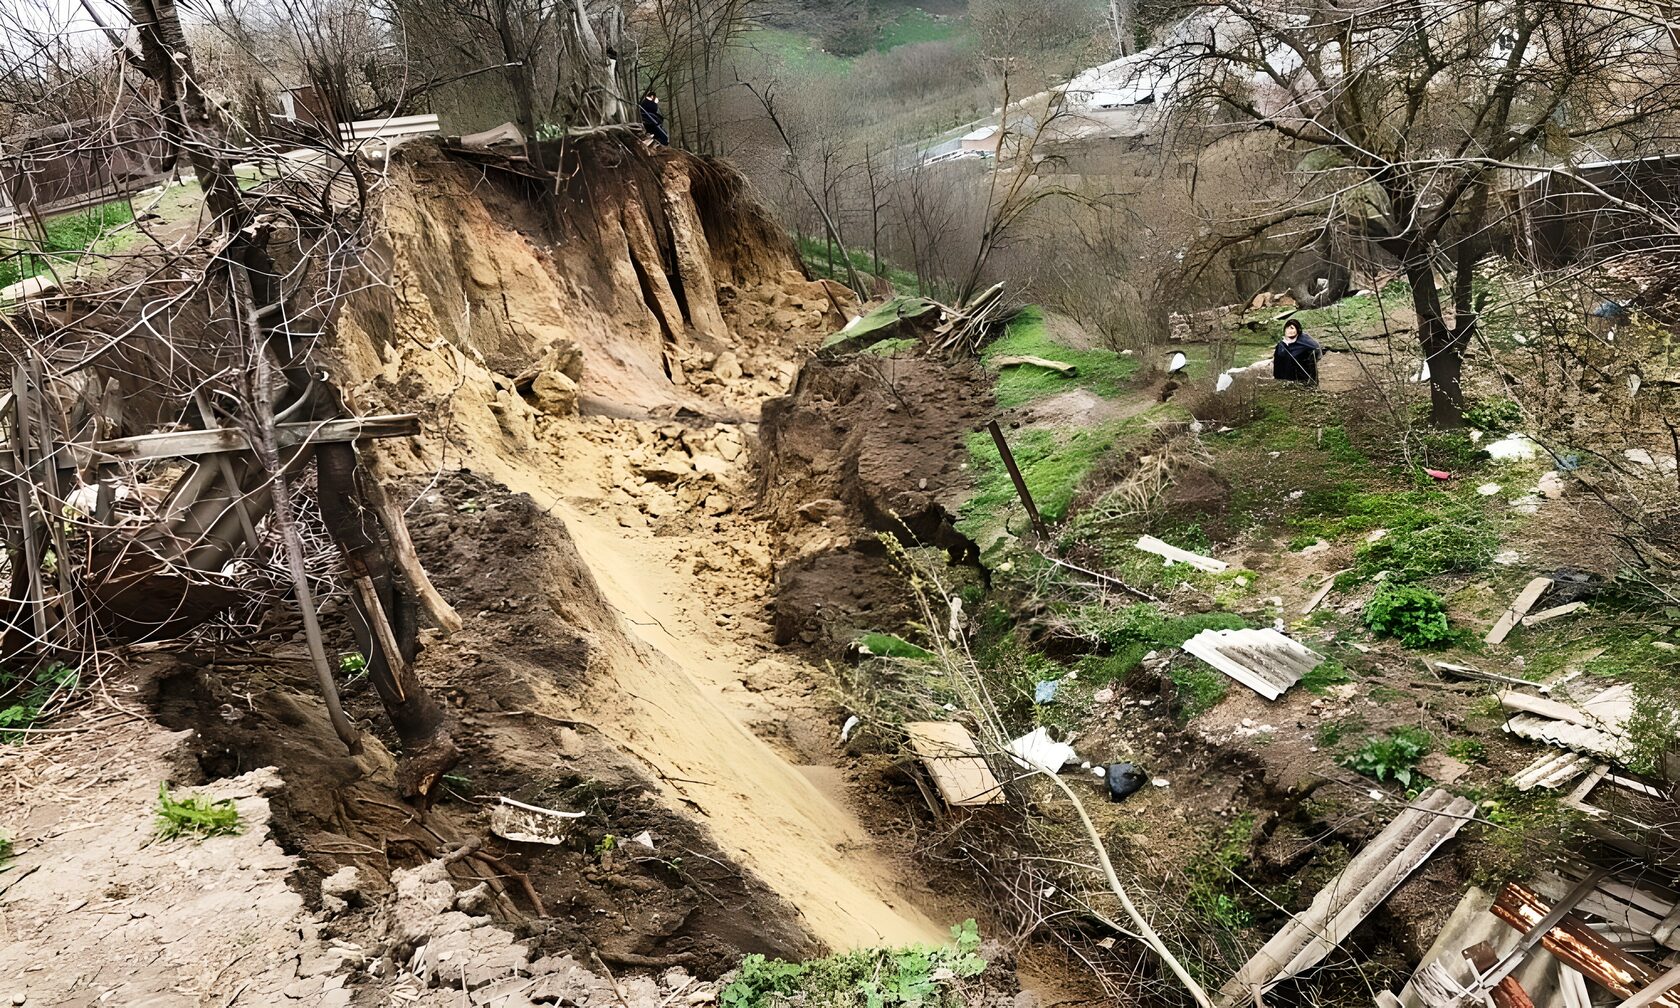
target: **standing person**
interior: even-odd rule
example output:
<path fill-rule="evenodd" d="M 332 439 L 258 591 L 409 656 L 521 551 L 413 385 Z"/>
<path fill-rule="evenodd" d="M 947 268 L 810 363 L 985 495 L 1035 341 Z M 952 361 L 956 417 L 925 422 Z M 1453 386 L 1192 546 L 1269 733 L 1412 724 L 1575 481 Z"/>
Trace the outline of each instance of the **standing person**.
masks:
<path fill-rule="evenodd" d="M 638 103 L 644 128 L 659 145 L 669 145 L 669 139 L 664 126 L 664 118 L 660 110 L 658 98 L 653 90 L 649 88 Z"/>
<path fill-rule="evenodd" d="M 1319 343 L 1305 333 L 1298 321 L 1291 319 L 1285 323 L 1283 337 L 1273 350 L 1273 377 L 1278 380 L 1298 382 L 1313 386 L 1318 385 L 1318 361 L 1324 352 Z"/>

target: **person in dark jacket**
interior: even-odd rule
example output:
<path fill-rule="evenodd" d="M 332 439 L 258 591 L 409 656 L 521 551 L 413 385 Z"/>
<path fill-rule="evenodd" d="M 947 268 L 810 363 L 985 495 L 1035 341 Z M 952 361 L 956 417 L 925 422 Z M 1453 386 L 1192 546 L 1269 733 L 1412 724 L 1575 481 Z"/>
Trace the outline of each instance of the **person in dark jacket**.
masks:
<path fill-rule="evenodd" d="M 1314 386 L 1318 385 L 1318 361 L 1323 353 L 1322 346 L 1304 332 L 1299 322 L 1292 319 L 1285 323 L 1283 337 L 1274 349 L 1273 362 L 1273 377 L 1278 380 L 1298 382 Z"/>
<path fill-rule="evenodd" d="M 651 89 L 646 92 L 638 103 L 643 125 L 650 136 L 660 145 L 669 145 L 668 135 L 664 127 L 664 118 L 660 110 L 658 98 Z"/>

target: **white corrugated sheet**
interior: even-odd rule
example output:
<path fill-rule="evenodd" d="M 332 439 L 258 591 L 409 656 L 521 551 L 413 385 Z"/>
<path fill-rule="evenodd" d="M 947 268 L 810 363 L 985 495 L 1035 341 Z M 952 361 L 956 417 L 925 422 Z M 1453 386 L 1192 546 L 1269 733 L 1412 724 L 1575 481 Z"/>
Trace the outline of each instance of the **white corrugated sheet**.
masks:
<path fill-rule="evenodd" d="M 1550 719 L 1527 713 L 1520 713 L 1510 716 L 1504 726 L 1505 730 L 1515 735 L 1577 752 L 1599 756 L 1618 763 L 1626 756 L 1628 744 L 1625 738 L 1602 730 Z"/>
<path fill-rule="evenodd" d="M 1306 673 L 1323 661 L 1322 656 L 1279 632 L 1269 629 L 1204 630 L 1184 643 L 1184 650 L 1271 701 L 1275 700 Z"/>
<path fill-rule="evenodd" d="M 1556 752 L 1543 755 L 1511 778 L 1511 783 L 1521 791 L 1529 791 L 1536 787 L 1552 789 L 1560 788 L 1591 768 L 1596 763 L 1592 757 L 1572 752 Z"/>

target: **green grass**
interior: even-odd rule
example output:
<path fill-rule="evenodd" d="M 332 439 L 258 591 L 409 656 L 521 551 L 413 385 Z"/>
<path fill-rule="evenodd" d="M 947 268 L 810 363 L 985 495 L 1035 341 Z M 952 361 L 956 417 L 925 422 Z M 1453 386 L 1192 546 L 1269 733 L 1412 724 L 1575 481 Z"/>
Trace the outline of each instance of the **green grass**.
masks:
<path fill-rule="evenodd" d="M 988 962 L 978 954 L 981 939 L 973 920 L 951 927 L 952 943 L 941 947 L 919 945 L 900 948 L 864 948 L 795 964 L 754 953 L 745 957 L 733 980 L 718 993 L 719 1008 L 769 1008 L 796 1003 L 817 1008 L 911 1008 L 961 1008 L 965 1001 L 956 988 L 987 970 Z"/>
<path fill-rule="evenodd" d="M 1111 423 L 1078 430 L 1028 429 L 1006 432 L 1010 448 L 1039 513 L 1047 521 L 1061 521 L 1085 477 L 1116 441 L 1125 424 Z M 992 437 L 986 430 L 968 435 L 967 446 L 978 489 L 975 495 L 961 507 L 958 529 L 979 529 L 1014 506 L 1018 496 Z"/>
<path fill-rule="evenodd" d="M 802 261 L 813 277 L 849 284 L 850 280 L 838 250 L 823 238 L 807 236 L 795 239 Z M 900 295 L 917 296 L 921 290 L 917 276 L 912 272 L 897 268 L 883 260 L 881 274 L 874 273 L 874 261 L 867 249 L 852 248 L 847 250 L 853 266 L 861 276 L 885 279 Z"/>
<path fill-rule="evenodd" d="M 999 371 L 995 393 L 999 407 L 1012 408 L 1042 397 L 1075 388 L 1085 388 L 1105 398 L 1113 398 L 1121 394 L 1139 366 L 1135 359 L 1102 349 L 1079 350 L 1058 344 L 1050 339 L 1045 314 L 1036 306 L 1027 306 L 1008 323 L 1005 333 L 982 350 L 982 361 L 989 362 L 1002 356 L 1035 356 L 1074 365 L 1078 373 L 1071 377 L 1040 367 L 1018 366 Z"/>
<path fill-rule="evenodd" d="M 179 799 L 170 794 L 166 783 L 161 783 L 154 811 L 156 815 L 155 834 L 159 839 L 170 840 L 185 837 L 201 842 L 212 837 L 240 834 L 243 828 L 237 808 L 232 799 L 213 800 L 194 794 Z"/>
<path fill-rule="evenodd" d="M 1299 321 L 1308 334 L 1316 338 L 1348 336 L 1353 338 L 1382 332 L 1385 315 L 1391 323 L 1397 312 L 1410 312 L 1412 308 L 1410 285 L 1402 280 L 1396 280 L 1383 289 L 1380 298 L 1368 295 L 1347 298 L 1325 308 L 1297 310 L 1289 318 Z M 1273 321 L 1284 310 L 1277 307 L 1268 307 L 1249 314 L 1260 322 L 1260 329 L 1272 343 L 1281 337 L 1284 323 L 1290 319 Z"/>
<path fill-rule="evenodd" d="M 1331 686 L 1347 683 L 1353 680 L 1353 675 L 1341 662 L 1333 658 L 1328 658 L 1320 663 L 1300 679 L 1298 684 L 1309 692 L 1317 694 L 1326 694 Z"/>
<path fill-rule="evenodd" d="M 877 35 L 876 50 L 887 51 L 900 46 L 949 39 L 959 34 L 959 27 L 949 19 L 939 19 L 918 8 L 910 8 L 881 26 Z"/>
<path fill-rule="evenodd" d="M 1212 838 L 1203 854 L 1190 863 L 1187 907 L 1203 919 L 1233 930 L 1247 927 L 1254 922 L 1253 915 L 1243 906 L 1243 895 L 1250 891 L 1236 881 L 1237 873 L 1248 862 L 1255 823 L 1254 815 L 1246 813 L 1237 817 L 1221 832 Z"/>
<path fill-rule="evenodd" d="M 39 250 L 34 250 L 32 241 L 15 244 L 0 261 L 0 288 L 45 272 L 48 262 L 69 263 L 99 242 L 103 252 L 114 251 L 117 240 L 109 238 L 101 241 L 112 229 L 133 220 L 133 212 L 128 202 L 123 200 L 49 218 L 44 223 L 45 239 Z"/>
<path fill-rule="evenodd" d="M 850 71 L 851 60 L 825 52 L 810 36 L 786 29 L 765 27 L 744 32 L 737 44 L 745 48 L 766 54 L 789 69 L 811 77 L 843 76 Z"/>
<path fill-rule="evenodd" d="M 1186 722 L 1215 707 L 1228 694 L 1229 680 L 1222 674 L 1199 663 L 1190 664 L 1180 663 L 1170 667 L 1169 674 L 1178 692 L 1179 717 Z"/>
<path fill-rule="evenodd" d="M 79 680 L 78 670 L 62 663 L 53 662 L 27 673 L 15 673 L 0 669 L 0 742 L 16 742 L 26 737 L 26 730 L 35 726 L 55 696 L 66 691 L 74 690 Z"/>

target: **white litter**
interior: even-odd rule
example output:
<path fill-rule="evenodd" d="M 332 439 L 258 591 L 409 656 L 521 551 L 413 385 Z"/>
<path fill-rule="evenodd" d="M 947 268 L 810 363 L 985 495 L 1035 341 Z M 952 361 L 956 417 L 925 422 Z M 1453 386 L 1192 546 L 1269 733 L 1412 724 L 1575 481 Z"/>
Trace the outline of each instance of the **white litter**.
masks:
<path fill-rule="evenodd" d="M 1047 729 L 1042 726 L 1006 744 L 1005 748 L 1013 760 L 1025 768 L 1041 770 L 1056 774 L 1068 763 L 1077 760 L 1078 756 L 1072 745 L 1056 741 L 1049 736 Z"/>
<path fill-rule="evenodd" d="M 1154 787 L 1165 787 L 1169 785 L 1169 781 L 1165 778 L 1153 778 L 1151 782 Z"/>
<path fill-rule="evenodd" d="M 859 716 L 855 715 L 851 715 L 845 721 L 840 732 L 839 741 L 843 744 L 848 741 L 850 735 L 860 722 Z"/>
<path fill-rule="evenodd" d="M 1493 562 L 1500 565 L 1514 565 L 1520 561 L 1520 554 L 1514 550 L 1507 550 L 1499 553 L 1493 558 Z"/>
<path fill-rule="evenodd" d="M 949 599 L 950 615 L 949 627 L 947 634 L 948 641 L 955 643 L 958 639 L 961 624 L 963 601 L 959 596 L 953 596 Z"/>
<path fill-rule="evenodd" d="M 1535 459 L 1541 450 L 1539 444 L 1525 434 L 1513 434 L 1488 444 L 1485 449 L 1493 461 L 1525 461 Z"/>
<path fill-rule="evenodd" d="M 1099 766 L 1093 766 L 1088 769 L 1093 775 L 1099 778 L 1106 778 L 1107 771 L 1105 767 Z"/>
<path fill-rule="evenodd" d="M 1220 374 L 1216 380 L 1215 389 L 1216 393 L 1221 393 L 1229 389 L 1233 383 L 1232 374 L 1228 371 Z"/>
<path fill-rule="evenodd" d="M 1186 366 L 1187 358 L 1183 352 L 1177 352 L 1172 356 L 1167 370 L 1169 374 L 1180 370 Z"/>
<path fill-rule="evenodd" d="M 650 831 L 645 830 L 631 838 L 631 842 L 647 848 L 651 850 L 655 849 L 655 845 L 654 838 Z"/>
<path fill-rule="evenodd" d="M 497 836 L 517 842 L 559 845 L 563 843 L 569 830 L 570 820 L 584 817 L 585 812 L 564 812 L 527 804 L 507 797 L 500 797 L 497 804 L 491 808 L 490 829 Z"/>
<path fill-rule="evenodd" d="M 1430 380 L 1430 370 L 1427 361 L 1422 362 L 1419 372 L 1412 378 L 1413 382 L 1420 383 Z"/>
<path fill-rule="evenodd" d="M 1477 493 L 1483 496 L 1492 496 L 1501 492 L 1502 488 L 1500 484 L 1494 483 L 1486 483 L 1477 487 Z"/>

